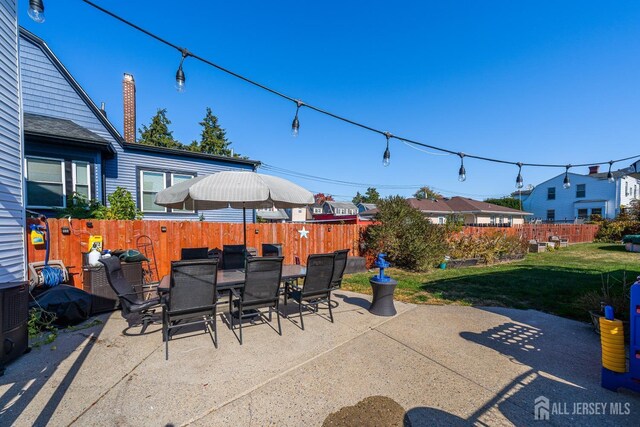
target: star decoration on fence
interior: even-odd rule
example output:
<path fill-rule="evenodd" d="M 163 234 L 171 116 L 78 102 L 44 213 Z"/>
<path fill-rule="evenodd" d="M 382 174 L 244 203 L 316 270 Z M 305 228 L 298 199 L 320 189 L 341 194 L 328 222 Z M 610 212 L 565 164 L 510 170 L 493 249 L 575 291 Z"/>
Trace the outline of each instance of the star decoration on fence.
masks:
<path fill-rule="evenodd" d="M 308 238 L 309 231 L 305 229 L 304 225 L 303 228 L 300 230 L 298 230 L 298 233 L 300 233 L 300 237 L 303 238 Z"/>

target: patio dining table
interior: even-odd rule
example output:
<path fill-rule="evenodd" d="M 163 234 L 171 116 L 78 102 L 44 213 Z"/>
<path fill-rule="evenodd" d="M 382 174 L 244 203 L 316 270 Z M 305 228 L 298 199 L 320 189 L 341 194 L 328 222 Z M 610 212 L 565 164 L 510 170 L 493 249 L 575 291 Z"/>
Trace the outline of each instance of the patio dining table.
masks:
<path fill-rule="evenodd" d="M 225 270 L 221 269 L 217 271 L 217 290 L 222 291 L 241 288 L 244 286 L 245 277 L 245 273 L 244 269 L 233 269 Z M 285 282 L 294 280 L 305 277 L 306 273 L 306 267 L 301 265 L 291 264 L 285 264 L 282 268 L 282 281 Z M 165 275 L 159 283 L 157 289 L 159 293 L 168 292 L 170 288 L 170 275 Z"/>

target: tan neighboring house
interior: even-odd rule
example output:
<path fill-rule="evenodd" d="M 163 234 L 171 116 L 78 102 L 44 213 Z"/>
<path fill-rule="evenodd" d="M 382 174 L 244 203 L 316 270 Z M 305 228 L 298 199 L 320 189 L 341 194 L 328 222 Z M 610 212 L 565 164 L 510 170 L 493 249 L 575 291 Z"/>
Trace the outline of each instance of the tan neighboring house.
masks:
<path fill-rule="evenodd" d="M 433 200 L 429 199 L 424 199 L 420 200 L 413 198 L 408 199 L 409 203 L 428 217 L 432 223 L 444 224 L 450 216 L 462 217 L 465 225 L 476 226 L 502 226 L 506 227 L 523 224 L 526 217 L 533 214 L 489 203 L 462 197 L 452 197 Z"/>

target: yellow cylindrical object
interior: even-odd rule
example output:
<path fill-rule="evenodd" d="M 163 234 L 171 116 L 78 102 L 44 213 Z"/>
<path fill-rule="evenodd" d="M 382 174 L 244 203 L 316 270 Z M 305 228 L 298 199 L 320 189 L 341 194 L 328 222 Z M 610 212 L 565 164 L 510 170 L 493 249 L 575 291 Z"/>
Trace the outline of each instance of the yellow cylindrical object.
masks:
<path fill-rule="evenodd" d="M 603 367 L 612 371 L 622 373 L 626 372 L 626 357 L 624 341 L 624 328 L 621 320 L 609 320 L 604 317 L 600 317 L 600 331 L 602 351 L 602 363 Z"/>

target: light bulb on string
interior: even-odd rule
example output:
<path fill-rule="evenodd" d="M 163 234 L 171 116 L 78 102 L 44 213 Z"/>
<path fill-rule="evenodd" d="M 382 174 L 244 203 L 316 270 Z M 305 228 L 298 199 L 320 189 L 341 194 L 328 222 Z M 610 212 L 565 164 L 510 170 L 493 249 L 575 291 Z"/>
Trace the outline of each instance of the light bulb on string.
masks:
<path fill-rule="evenodd" d="M 176 82 L 175 86 L 177 91 L 180 93 L 184 92 L 186 89 L 186 78 L 185 74 L 183 70 L 183 66 L 184 60 L 191 54 L 185 49 L 181 49 L 182 57 L 177 71 L 175 80 Z"/>
<path fill-rule="evenodd" d="M 383 155 L 383 166 L 388 167 L 390 164 L 390 158 L 389 141 L 392 135 L 388 132 L 385 133 L 386 141 L 386 148 Z"/>
<path fill-rule="evenodd" d="M 607 179 L 609 183 L 614 183 L 615 181 L 613 174 L 611 170 L 612 169 L 613 161 L 610 161 L 609 164 L 609 169 L 607 175 Z"/>
<path fill-rule="evenodd" d="M 521 162 L 518 162 L 517 165 L 519 168 L 518 174 L 516 180 L 516 188 L 518 189 L 522 189 L 524 185 L 523 180 L 523 178 L 521 174 L 522 164 Z"/>
<path fill-rule="evenodd" d="M 42 0 L 29 0 L 29 4 L 28 15 L 32 20 L 38 23 L 43 23 L 45 20 L 44 9 L 44 5 Z"/>
<path fill-rule="evenodd" d="M 568 175 L 568 171 L 571 166 L 572 165 L 567 165 L 563 182 L 563 188 L 568 189 L 572 186 L 571 185 L 570 179 Z"/>
<path fill-rule="evenodd" d="M 459 157 L 460 157 L 461 163 L 459 170 L 458 180 L 461 182 L 467 181 L 466 180 L 466 170 L 464 166 L 464 162 L 463 161 L 465 154 L 461 152 L 462 153 L 458 153 Z"/>
<path fill-rule="evenodd" d="M 298 116 L 299 110 L 302 105 L 304 105 L 302 101 L 296 100 L 296 111 L 292 124 L 292 135 L 293 137 L 297 137 L 299 133 L 299 121 Z"/>

